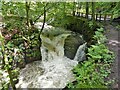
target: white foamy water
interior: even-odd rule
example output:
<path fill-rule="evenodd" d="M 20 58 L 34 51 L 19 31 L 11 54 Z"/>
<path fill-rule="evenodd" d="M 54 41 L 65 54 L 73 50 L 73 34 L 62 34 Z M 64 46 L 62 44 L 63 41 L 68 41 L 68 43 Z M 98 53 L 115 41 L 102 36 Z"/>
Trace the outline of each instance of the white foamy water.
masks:
<path fill-rule="evenodd" d="M 64 56 L 64 41 L 66 37 L 70 35 L 71 34 L 60 34 L 60 35 L 50 38 L 43 35 L 41 35 L 42 41 L 42 45 L 41 49 L 42 55 L 42 61 L 36 61 L 27 65 L 26 66 L 25 68 L 20 71 L 19 79 L 19 83 L 16 86 L 20 88 L 63 88 L 68 84 L 66 83 L 71 82 L 75 80 L 74 76 L 71 70 L 74 69 L 72 68 L 78 64 L 77 57 L 78 57 L 83 54 L 79 54 L 80 52 L 80 50 L 84 50 L 85 46 L 85 44 L 84 44 L 80 47 L 79 48 L 77 52 L 74 60 L 72 60 Z"/>

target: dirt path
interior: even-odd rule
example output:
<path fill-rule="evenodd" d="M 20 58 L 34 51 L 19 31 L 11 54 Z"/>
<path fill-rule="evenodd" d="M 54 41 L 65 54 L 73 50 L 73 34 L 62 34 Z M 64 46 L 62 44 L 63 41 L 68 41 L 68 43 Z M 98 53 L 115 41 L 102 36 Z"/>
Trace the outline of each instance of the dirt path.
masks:
<path fill-rule="evenodd" d="M 120 50 L 119 45 L 120 47 L 120 43 L 118 39 L 119 35 L 118 37 L 118 33 L 120 30 L 117 30 L 116 27 L 110 24 L 106 24 L 105 27 L 106 31 L 105 34 L 108 40 L 107 43 L 108 48 L 115 53 L 115 61 L 113 63 L 111 69 L 112 67 L 112 72 L 109 77 L 110 79 L 114 79 L 115 81 L 116 82 L 109 87 L 116 88 L 118 88 L 118 78 L 120 81 L 120 77 L 118 77 L 118 62 L 120 58 L 120 56 L 118 54 L 118 50 Z"/>

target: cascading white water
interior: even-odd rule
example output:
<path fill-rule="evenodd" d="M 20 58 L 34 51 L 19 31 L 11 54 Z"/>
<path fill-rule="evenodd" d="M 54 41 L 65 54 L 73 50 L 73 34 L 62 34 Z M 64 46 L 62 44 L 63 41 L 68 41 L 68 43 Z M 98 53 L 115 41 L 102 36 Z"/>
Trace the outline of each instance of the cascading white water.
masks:
<path fill-rule="evenodd" d="M 79 48 L 74 59 L 73 61 L 65 56 L 64 55 L 64 41 L 66 37 L 70 35 L 70 33 L 62 33 L 58 35 L 55 35 L 55 34 L 51 36 L 49 35 L 45 35 L 44 32 L 46 33 L 48 29 L 46 30 L 44 30 L 43 34 L 41 35 L 42 41 L 42 45 L 41 49 L 42 55 L 42 61 L 36 61 L 27 65 L 26 66 L 25 68 L 20 71 L 19 79 L 19 83 L 16 86 L 20 88 L 63 88 L 68 84 L 66 83 L 71 82 L 75 80 L 74 76 L 71 70 L 74 69 L 72 68 L 78 64 L 78 59 L 80 55 L 82 56 L 84 54 L 78 54 L 85 49 L 85 44 L 84 44 L 81 46 Z M 47 27 L 44 28 L 46 29 Z M 52 30 L 54 30 L 53 28 Z"/>
<path fill-rule="evenodd" d="M 85 53 L 86 45 L 87 43 L 82 44 L 84 45 L 80 45 L 78 49 L 74 58 L 74 61 L 80 61 L 78 62 L 85 60 L 86 58 Z"/>

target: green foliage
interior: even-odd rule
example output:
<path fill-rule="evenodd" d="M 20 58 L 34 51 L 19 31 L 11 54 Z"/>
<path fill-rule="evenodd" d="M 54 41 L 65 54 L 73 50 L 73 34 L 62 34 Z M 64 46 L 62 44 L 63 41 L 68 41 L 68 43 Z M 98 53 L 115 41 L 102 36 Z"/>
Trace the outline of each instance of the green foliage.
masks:
<path fill-rule="evenodd" d="M 98 32 L 97 30 L 94 36 L 94 39 L 96 39 L 98 43 L 94 44 L 96 45 L 92 45 L 90 46 L 92 47 L 88 48 L 88 52 L 87 54 L 88 60 L 85 61 L 79 64 L 75 67 L 74 66 L 73 72 L 75 75 L 77 84 L 76 82 L 76 84 L 70 83 L 68 84 L 68 88 L 107 88 L 107 85 L 111 82 L 103 80 L 106 78 L 107 78 L 110 73 L 110 66 L 113 61 L 114 57 L 113 53 L 110 51 L 108 49 L 104 44 L 103 45 L 104 39 L 102 41 L 101 38 L 104 38 L 105 38 L 103 34 L 102 35 L 103 30 L 102 28 L 98 29 Z"/>
<path fill-rule="evenodd" d="M 2 62 L 5 62 L 1 64 L 3 65 L 0 65 L 0 67 L 2 67 L 0 70 L 0 78 L 1 80 L 0 85 L 1 85 L 3 90 L 8 90 L 10 83 L 13 89 L 14 86 L 15 88 L 15 83 L 14 83 L 17 78 L 19 73 L 18 74 L 18 69 L 16 68 L 15 67 L 13 63 L 14 63 L 14 62 L 13 58 L 15 54 L 14 53 L 14 48 L 15 48 L 13 44 L 10 42 L 5 43 L 4 44 L 5 40 L 1 33 L 0 34 L 0 39 L 1 37 L 0 41 L 1 47 L 0 48 L 0 52 L 3 52 L 1 53 L 2 57 Z"/>
<path fill-rule="evenodd" d="M 91 21 L 88 22 L 90 28 L 92 29 L 92 28 L 94 25 L 95 24 Z"/>
<path fill-rule="evenodd" d="M 105 40 L 106 42 L 106 38 L 103 34 L 104 31 L 103 28 L 99 28 L 101 29 L 98 29 L 98 31 L 95 31 L 95 35 L 94 35 L 93 39 L 97 41 L 98 44 L 103 43 L 104 43 Z"/>
<path fill-rule="evenodd" d="M 64 25 L 64 24 L 68 24 L 66 22 L 66 15 L 67 15 L 71 13 L 73 9 L 73 4 L 75 3 L 58 2 L 55 3 L 54 2 L 51 9 L 48 13 L 47 19 L 48 23 L 52 18 L 54 20 L 49 23 L 50 24 L 54 26 L 58 26 L 57 27 L 59 26 L 60 27 Z M 51 3 L 50 2 L 50 4 L 51 4 Z"/>
<path fill-rule="evenodd" d="M 120 30 L 120 25 L 118 25 L 116 26 L 117 30 Z"/>
<path fill-rule="evenodd" d="M 0 69 L 0 90 L 5 89 L 3 90 L 7 90 L 9 86 L 9 82 L 10 84 L 9 80 L 8 73 L 7 75 L 6 70 Z"/>
<path fill-rule="evenodd" d="M 115 18 L 119 17 L 120 13 L 120 2 L 99 2 L 97 3 L 96 4 L 96 12 L 106 13 L 110 13 L 113 14 L 114 19 Z"/>
<path fill-rule="evenodd" d="M 24 61 L 19 59 L 22 59 L 20 58 L 25 56 L 22 55 L 25 55 L 27 52 L 27 55 L 25 57 L 27 56 L 28 57 L 39 57 L 39 55 L 40 55 L 38 51 L 39 49 L 35 47 L 38 47 L 38 33 L 39 31 L 35 27 L 31 25 L 28 28 L 27 24 L 27 20 L 28 20 L 30 25 L 30 20 L 32 21 L 36 20 L 36 18 L 40 19 L 38 17 L 39 15 L 43 15 L 43 11 L 44 7 L 43 9 L 45 3 L 38 2 L 32 3 L 34 2 L 29 2 L 28 5 L 28 10 L 26 10 L 26 3 L 16 2 L 4 2 L 3 0 L 2 5 L 3 3 L 2 9 L 2 13 L 4 20 L 3 18 L 5 25 L 5 29 L 8 33 L 12 32 L 13 34 L 15 30 L 18 31 L 18 32 L 13 35 L 11 40 L 7 42 L 10 43 L 15 46 L 14 47 L 14 48 L 13 48 L 10 47 L 9 49 L 13 49 L 14 51 L 14 49 L 15 48 L 19 50 L 17 50 L 17 54 L 18 54 L 14 61 L 16 62 L 20 61 Z M 29 15 L 27 17 L 27 11 Z M 25 58 L 22 58 L 23 59 Z"/>
<path fill-rule="evenodd" d="M 44 32 L 42 32 L 42 35 L 45 37 L 49 37 L 50 38 L 58 36 L 64 34 L 70 34 L 71 32 L 66 30 L 62 28 L 52 28 L 49 30 L 44 30 Z"/>
<path fill-rule="evenodd" d="M 119 17 L 120 15 L 120 2 L 114 4 L 114 8 L 112 8 L 113 16 L 115 18 Z"/>

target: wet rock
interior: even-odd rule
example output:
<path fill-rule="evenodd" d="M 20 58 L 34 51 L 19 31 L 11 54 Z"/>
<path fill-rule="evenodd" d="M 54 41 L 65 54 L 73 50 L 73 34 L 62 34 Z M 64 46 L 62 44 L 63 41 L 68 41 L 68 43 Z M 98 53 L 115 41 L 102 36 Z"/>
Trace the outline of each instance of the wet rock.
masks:
<path fill-rule="evenodd" d="M 84 41 L 81 35 L 80 37 L 80 34 L 74 34 L 76 33 L 69 35 L 65 40 L 64 48 L 64 52 L 65 56 L 66 56 L 71 59 L 75 59 L 74 58 L 78 49 L 80 45 L 84 44 Z M 83 50 L 85 49 L 81 50 L 81 53 Z"/>
<path fill-rule="evenodd" d="M 78 33 L 75 33 L 71 31 L 65 30 L 62 28 L 53 28 L 50 30 L 44 30 L 44 32 L 43 32 L 41 37 L 42 39 L 42 43 L 45 48 L 49 51 L 53 51 L 54 52 L 58 55 L 63 55 L 73 60 L 73 59 L 79 61 L 83 61 L 85 58 L 85 50 L 86 44 L 83 44 L 86 42 L 83 40 L 83 36 Z M 56 56 L 54 55 L 53 55 L 54 57 Z M 79 48 L 79 52 L 78 50 Z"/>
<path fill-rule="evenodd" d="M 65 19 L 66 22 L 63 22 L 67 24 L 64 25 L 65 28 L 71 31 L 76 32 L 82 35 L 83 35 L 84 40 L 86 41 L 88 45 L 91 45 L 92 41 L 92 36 L 93 38 L 94 32 L 98 29 L 95 29 L 100 27 L 97 25 L 98 24 L 94 22 L 94 24 L 86 19 L 84 18 L 80 18 L 71 16 L 67 16 Z"/>

